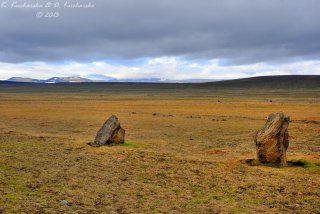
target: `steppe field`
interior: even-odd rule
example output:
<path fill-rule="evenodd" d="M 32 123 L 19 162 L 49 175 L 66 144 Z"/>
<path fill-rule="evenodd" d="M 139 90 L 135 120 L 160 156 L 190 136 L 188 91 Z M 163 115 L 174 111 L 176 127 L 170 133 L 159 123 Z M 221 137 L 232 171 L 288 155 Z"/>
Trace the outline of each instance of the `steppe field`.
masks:
<path fill-rule="evenodd" d="M 0 213 L 171 213 L 320 213 L 320 86 L 291 87 L 287 85 L 279 87 L 249 87 L 238 84 L 231 85 L 207 84 L 151 84 L 117 83 L 53 84 L 38 84 L 8 83 L 2 82 L 0 86 Z M 302 166 L 279 168 L 268 166 L 250 166 L 239 161 L 257 157 L 252 133 L 263 127 L 269 114 L 274 112 L 283 112 L 290 116 L 288 160 L 300 160 Z M 126 133 L 126 144 L 119 146 L 92 147 L 87 144 L 93 141 L 97 131 L 111 114 L 117 115 Z"/>

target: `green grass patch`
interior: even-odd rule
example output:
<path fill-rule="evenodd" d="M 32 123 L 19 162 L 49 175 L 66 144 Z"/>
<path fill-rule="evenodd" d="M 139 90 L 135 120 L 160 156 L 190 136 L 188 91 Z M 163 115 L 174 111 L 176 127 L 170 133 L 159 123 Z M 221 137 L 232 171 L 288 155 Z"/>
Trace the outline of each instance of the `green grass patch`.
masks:
<path fill-rule="evenodd" d="M 291 167 L 300 167 L 314 169 L 320 169 L 320 162 L 316 163 L 311 162 L 307 160 L 301 159 L 294 159 L 290 161 L 287 161 L 288 166 Z M 271 163 L 262 163 L 258 161 L 260 160 L 254 159 L 248 159 L 246 160 L 242 160 L 241 163 L 246 164 L 252 166 L 259 166 L 276 167 L 278 168 L 282 166 L 279 166 L 275 165 Z"/>
<path fill-rule="evenodd" d="M 210 194 L 212 195 L 209 195 L 209 200 L 223 200 L 223 197 L 219 195 L 214 194 Z"/>
<path fill-rule="evenodd" d="M 118 146 L 130 147 L 139 148 L 144 147 L 139 143 L 130 141 L 126 141 L 125 143 L 118 144 L 116 143 L 103 145 L 103 146 L 107 146 L 111 147 Z M 94 147 L 101 147 L 99 146 L 98 146 L 91 142 L 89 142 L 86 144 Z"/>
<path fill-rule="evenodd" d="M 192 203 L 195 204 L 204 204 L 208 202 L 207 200 L 203 199 L 196 199 L 192 200 Z"/>
<path fill-rule="evenodd" d="M 320 163 L 313 163 L 309 161 L 302 159 L 297 159 L 299 160 L 294 160 L 288 161 L 288 164 L 292 166 L 299 166 L 304 168 L 319 169 L 320 169 Z"/>
<path fill-rule="evenodd" d="M 136 193 L 136 197 L 139 203 L 143 204 L 145 200 L 145 199 L 144 195 L 139 191 L 137 192 Z"/>
<path fill-rule="evenodd" d="M 129 147 L 137 148 L 141 148 L 142 146 L 138 143 L 130 141 L 126 141 L 124 144 L 120 144 L 120 146 Z"/>

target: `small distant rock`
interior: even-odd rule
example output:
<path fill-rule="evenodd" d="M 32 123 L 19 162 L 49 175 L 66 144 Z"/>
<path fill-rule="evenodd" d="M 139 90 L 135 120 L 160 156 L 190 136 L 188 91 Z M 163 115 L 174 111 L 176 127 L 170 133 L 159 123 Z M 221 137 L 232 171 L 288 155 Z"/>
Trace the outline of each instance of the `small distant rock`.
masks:
<path fill-rule="evenodd" d="M 158 114 L 156 113 L 151 114 L 154 116 L 155 116 Z"/>
<path fill-rule="evenodd" d="M 265 125 L 262 129 L 255 133 L 254 137 L 254 141 L 256 145 L 258 159 L 260 162 L 265 164 L 268 163 L 279 166 L 287 166 L 286 153 L 287 149 L 289 145 L 288 134 L 288 129 L 290 118 L 282 113 L 274 113 L 270 114 Z"/>
<path fill-rule="evenodd" d="M 62 200 L 61 203 L 62 204 L 68 206 L 72 206 L 72 203 L 66 200 Z"/>
<path fill-rule="evenodd" d="M 194 116 L 190 115 L 192 116 L 188 116 L 185 118 L 202 118 L 199 116 Z"/>
<path fill-rule="evenodd" d="M 174 117 L 174 115 L 170 114 L 164 114 L 166 115 L 162 115 L 162 117 Z"/>
<path fill-rule="evenodd" d="M 95 139 L 93 146 L 98 146 L 116 144 L 123 144 L 125 140 L 125 131 L 120 125 L 120 123 L 118 119 L 115 115 L 112 115 L 104 124 L 98 132 Z"/>

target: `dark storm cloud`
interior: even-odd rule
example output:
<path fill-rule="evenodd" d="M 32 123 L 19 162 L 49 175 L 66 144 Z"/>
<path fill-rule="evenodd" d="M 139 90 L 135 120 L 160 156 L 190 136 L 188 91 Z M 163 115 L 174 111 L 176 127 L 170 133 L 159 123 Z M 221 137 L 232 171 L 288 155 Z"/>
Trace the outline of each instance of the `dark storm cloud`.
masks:
<path fill-rule="evenodd" d="M 36 61 L 64 61 L 68 60 L 83 61 L 102 60 L 106 58 L 120 58 L 125 59 L 164 56 L 181 56 L 206 59 L 219 58 L 229 63 L 245 63 L 288 60 L 293 59 L 314 59 L 320 57 L 320 12 L 320 5 L 319 0 L 198 0 L 102 0 L 91 0 L 96 7 L 92 9 L 59 9 L 61 17 L 54 19 L 39 19 L 35 18 L 36 9 L 0 9 L 0 61 L 13 62 Z M 82 0 L 78 3 L 88 3 L 90 0 Z M 10 3 L 13 0 L 4 0 Z M 39 0 L 40 3 L 48 1 Z M 28 0 L 27 3 L 36 1 Z M 61 5 L 65 2 L 60 0 Z"/>

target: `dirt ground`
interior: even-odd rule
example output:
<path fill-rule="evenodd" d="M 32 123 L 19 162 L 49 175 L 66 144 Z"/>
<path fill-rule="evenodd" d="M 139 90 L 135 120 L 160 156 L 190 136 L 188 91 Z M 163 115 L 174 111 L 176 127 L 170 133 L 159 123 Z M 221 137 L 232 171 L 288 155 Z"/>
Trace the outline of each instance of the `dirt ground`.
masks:
<path fill-rule="evenodd" d="M 242 90 L 238 89 L 210 90 L 171 90 L 160 91 L 150 89 L 126 93 L 127 88 L 116 92 L 85 91 L 63 93 L 53 90 L 28 92 L 18 89 L 14 91 L 0 91 L 0 213 L 320 213 L 320 170 L 316 167 L 307 168 L 299 167 L 276 168 L 265 166 L 250 166 L 242 164 L 239 160 L 255 158 L 255 146 L 252 138 L 254 131 L 262 128 L 268 115 L 273 112 L 285 112 L 292 119 L 289 127 L 290 143 L 287 154 L 288 160 L 303 159 L 313 163 L 320 163 L 320 90 Z M 112 114 L 117 115 L 126 133 L 126 143 L 121 146 L 95 148 L 88 146 L 103 123 Z"/>

